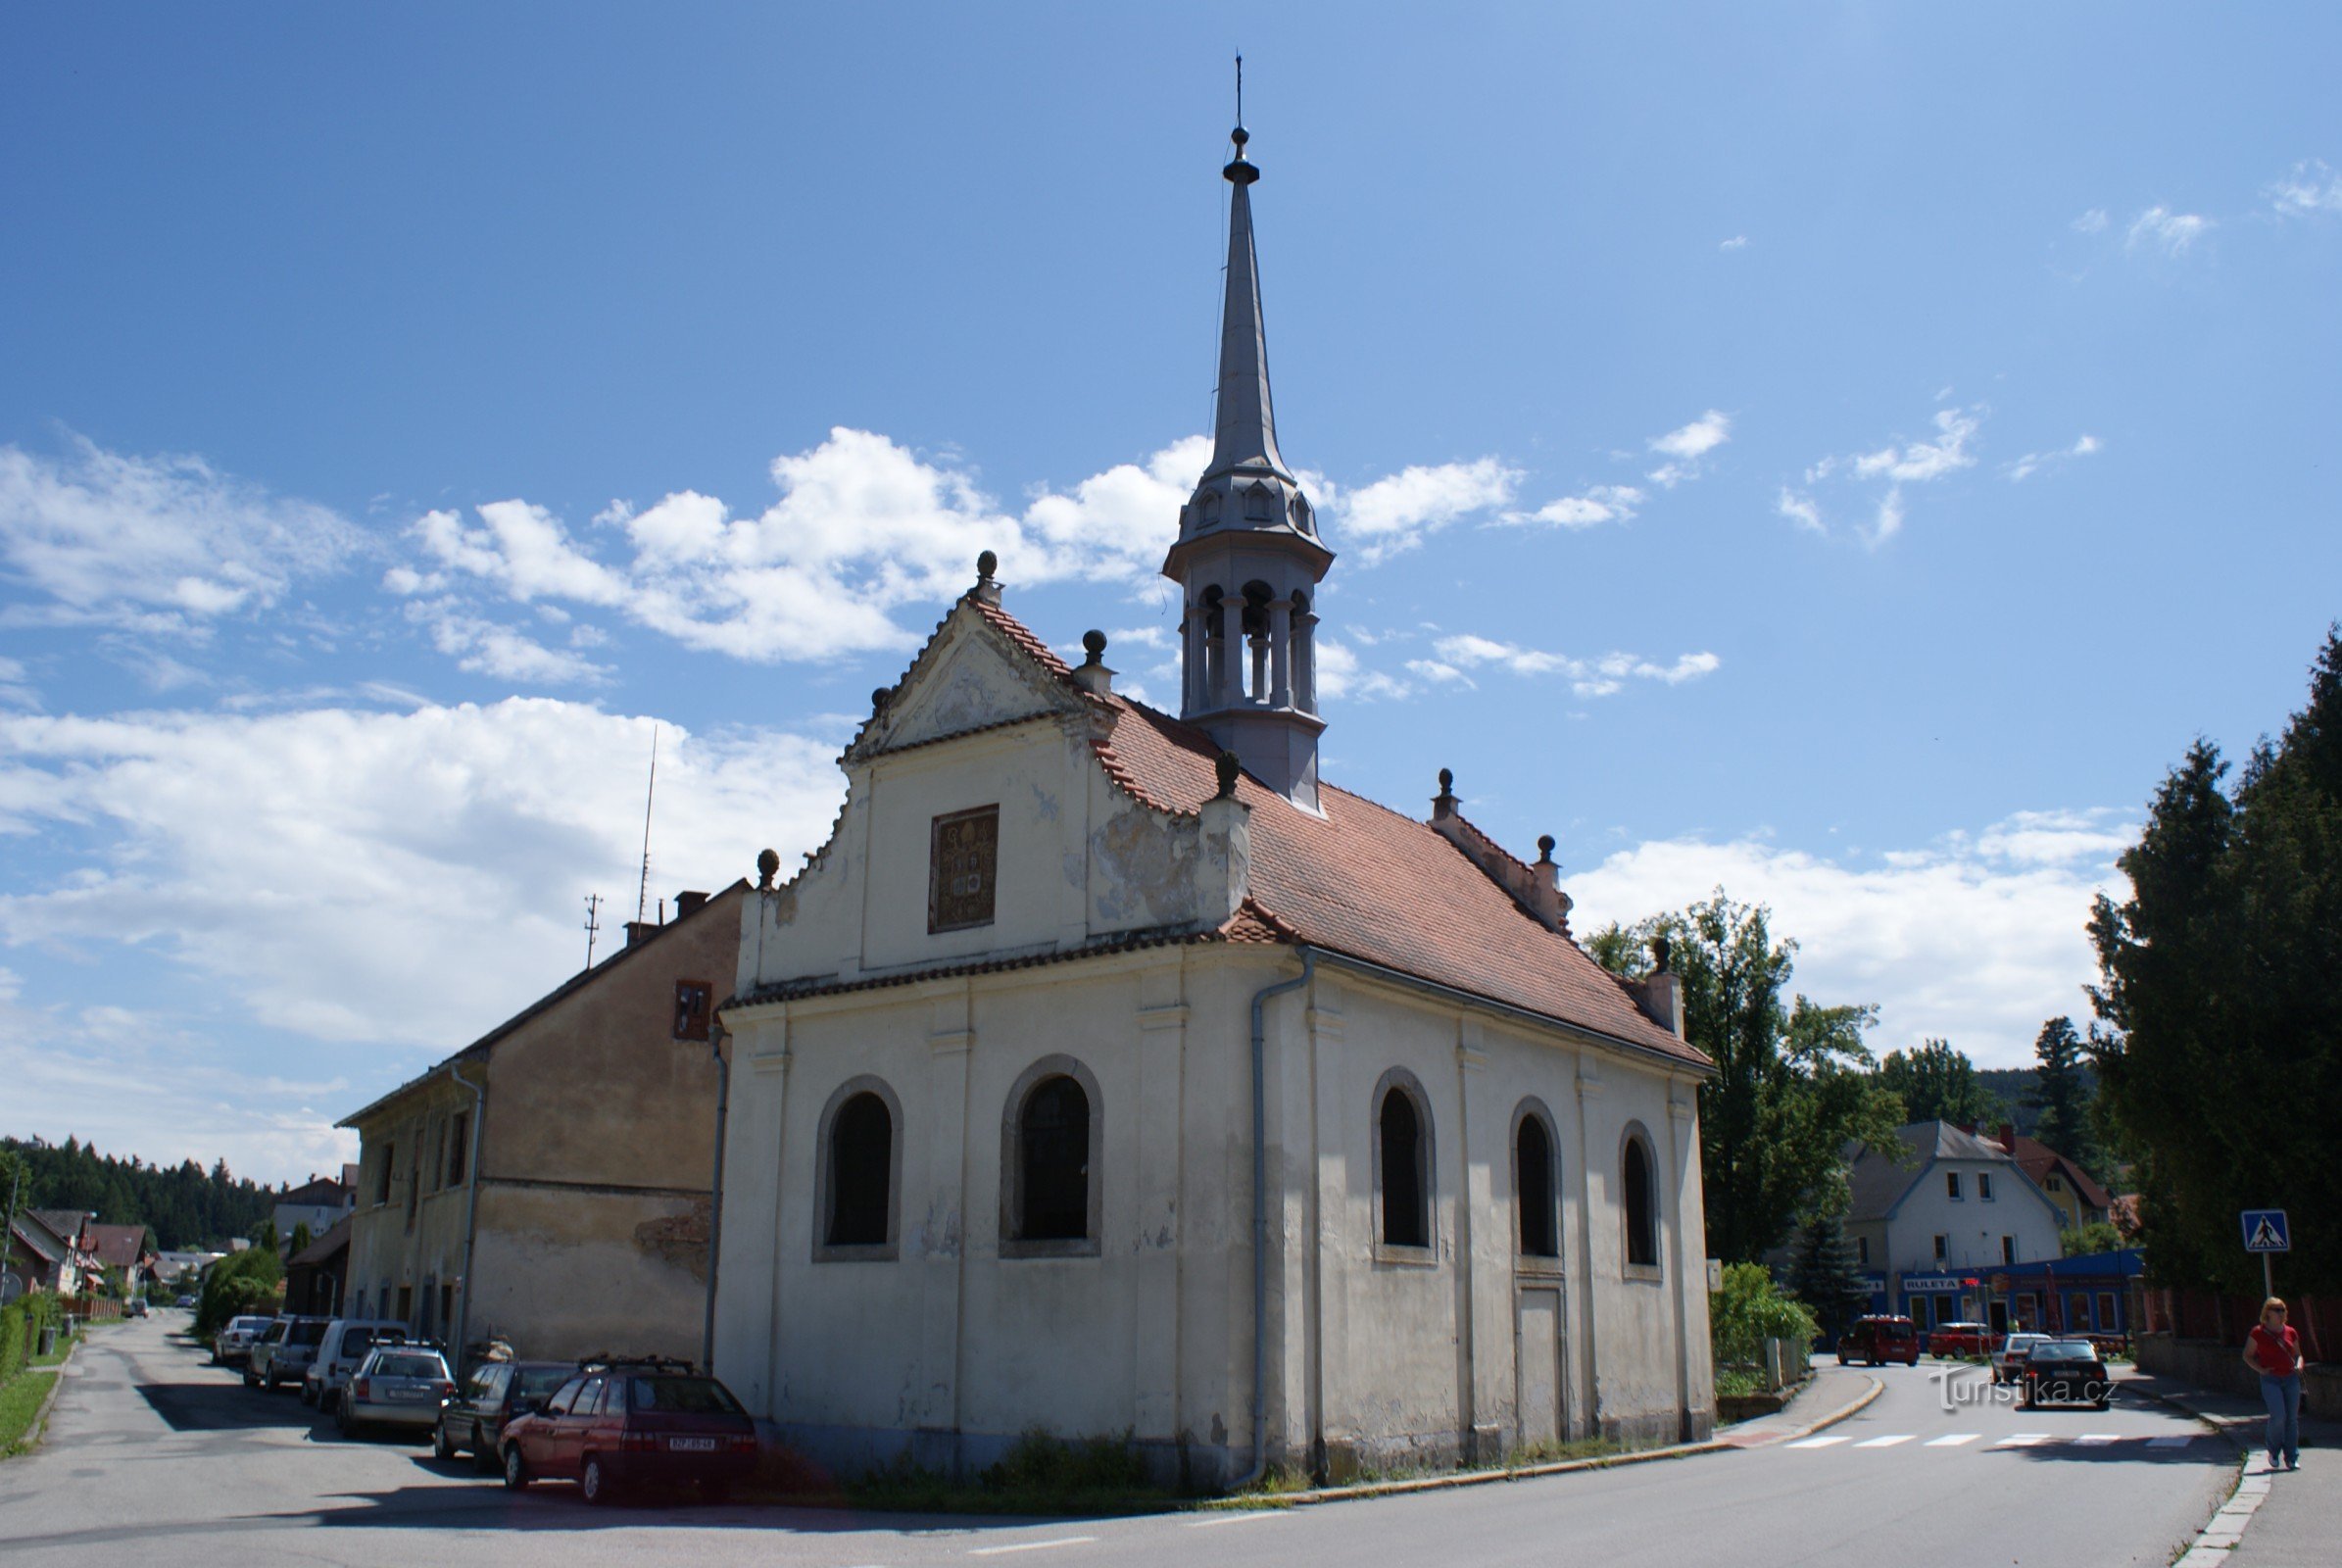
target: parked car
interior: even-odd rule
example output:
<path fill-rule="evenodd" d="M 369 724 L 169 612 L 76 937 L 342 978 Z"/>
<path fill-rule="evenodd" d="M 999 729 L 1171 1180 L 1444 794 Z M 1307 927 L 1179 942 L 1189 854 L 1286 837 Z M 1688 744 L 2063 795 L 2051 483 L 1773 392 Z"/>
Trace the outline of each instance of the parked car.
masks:
<path fill-rule="evenodd" d="M 1987 1324 L 1978 1322 L 1957 1321 L 1937 1325 L 1926 1338 L 1927 1353 L 1940 1357 L 1981 1356 L 1989 1354 L 1999 1340 Z"/>
<path fill-rule="evenodd" d="M 124 1316 L 142 1319 L 148 1315 L 148 1302 L 142 1298 L 131 1298 L 124 1305 Z"/>
<path fill-rule="evenodd" d="M 443 1353 L 436 1348 L 403 1342 L 373 1346 L 345 1386 L 336 1405 L 336 1420 L 343 1437 L 354 1438 L 375 1427 L 398 1427 L 420 1433 L 435 1427 L 441 1406 L 455 1388 Z"/>
<path fill-rule="evenodd" d="M 302 1400 L 329 1413 L 334 1409 L 342 1389 L 375 1344 L 405 1342 L 409 1337 L 406 1325 L 400 1321 L 345 1318 L 328 1321 L 317 1351 L 303 1379 Z"/>
<path fill-rule="evenodd" d="M 1857 1359 L 1875 1367 L 1888 1360 L 1915 1366 L 1921 1354 L 1921 1341 L 1913 1319 L 1900 1315 L 1869 1315 L 1858 1319 L 1840 1339 L 1836 1349 L 1841 1366 Z"/>
<path fill-rule="evenodd" d="M 248 1364 L 245 1382 L 271 1391 L 286 1384 L 302 1385 L 327 1329 L 327 1319 L 304 1316 L 281 1317 L 253 1348 Z"/>
<path fill-rule="evenodd" d="M 2103 1411 L 2111 1402 L 2112 1382 L 2107 1367 L 2093 1345 L 2087 1339 L 2058 1339 L 2039 1344 L 2028 1349 L 2023 1370 L 2021 1408 L 2032 1408 L 2047 1402 L 2086 1402 Z"/>
<path fill-rule="evenodd" d="M 579 1370 L 575 1362 L 497 1361 L 482 1363 L 471 1370 L 458 1394 L 442 1408 L 434 1437 L 434 1452 L 441 1460 L 452 1460 L 468 1451 L 481 1470 L 497 1469 L 502 1436 L 508 1424 L 516 1417 L 540 1408 Z"/>
<path fill-rule="evenodd" d="M 191 1309 L 198 1305 L 198 1298 L 195 1295 L 184 1294 L 177 1297 L 173 1303 L 176 1308 Z"/>
<path fill-rule="evenodd" d="M 253 1342 L 271 1324 L 272 1318 L 260 1315 L 237 1315 L 215 1336 L 212 1359 L 216 1365 L 242 1365 L 248 1361 Z"/>
<path fill-rule="evenodd" d="M 2020 1380 L 2026 1356 L 2033 1348 L 2049 1341 L 2051 1336 L 2038 1332 L 2019 1331 L 2010 1333 L 1991 1358 L 1993 1383 L 2014 1383 Z"/>
<path fill-rule="evenodd" d="M 722 1383 L 679 1361 L 617 1361 L 585 1363 L 551 1396 L 543 1410 L 513 1417 L 505 1428 L 500 1450 L 505 1485 L 516 1491 L 540 1479 L 575 1479 L 589 1503 L 606 1504 L 634 1489 L 690 1483 L 709 1501 L 720 1501 L 755 1470 L 758 1448 L 754 1421 Z"/>
<path fill-rule="evenodd" d="M 252 1341 L 244 1357 L 242 1381 L 247 1388 L 259 1387 L 259 1369 L 272 1351 L 274 1345 L 282 1340 L 289 1328 L 290 1318 L 279 1316 L 270 1321 Z"/>

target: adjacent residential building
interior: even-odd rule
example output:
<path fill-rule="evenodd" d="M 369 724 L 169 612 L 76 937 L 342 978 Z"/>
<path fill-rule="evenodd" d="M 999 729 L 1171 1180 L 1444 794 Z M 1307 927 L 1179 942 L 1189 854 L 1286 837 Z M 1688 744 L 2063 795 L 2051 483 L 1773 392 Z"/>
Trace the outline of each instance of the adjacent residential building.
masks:
<path fill-rule="evenodd" d="M 1339 1476 L 1368 1465 L 1448 1461 L 1564 1438 L 1705 1438 L 1713 1423 L 1696 1093 L 1713 1066 L 1683 1040 L 1676 976 L 1622 983 L 1573 942 L 1549 838 L 1535 861 L 1507 853 L 1466 819 L 1446 774 L 1424 821 L 1320 778 L 1314 604 L 1332 559 L 1301 482 L 1276 446 L 1254 265 L 1249 164 L 1237 135 L 1215 446 L 1163 568 L 1182 598 L 1179 715 L 1117 694 L 1098 633 L 1072 668 L 1006 611 L 991 556 L 898 684 L 884 691 L 843 760 L 848 799 L 829 841 L 786 883 L 768 851 L 763 883 L 743 904 L 735 993 L 722 1009 L 732 1068 L 714 1368 L 747 1402 L 818 1459 L 846 1469 L 896 1457 L 967 1470 L 1039 1426 L 1066 1436 L 1130 1434 L 1159 1468 L 1210 1485 L 1273 1462 Z"/>
<path fill-rule="evenodd" d="M 2112 1222 L 2115 1199 L 2074 1161 L 2032 1137 L 2016 1133 L 2013 1124 L 2002 1123 L 1995 1138 L 2064 1215 L 2064 1229 L 2077 1229 L 2087 1224 Z"/>
<path fill-rule="evenodd" d="M 402 1319 L 416 1332 L 467 1348 L 502 1339 L 526 1357 L 567 1357 L 600 1352 L 702 1356 L 719 1078 L 709 1038 L 714 1004 L 737 964 L 744 881 L 715 896 L 684 893 L 672 923 L 628 922 L 626 945 L 435 1066 L 339 1123 L 357 1130 L 363 1145 L 344 1293 L 351 1313 Z"/>
<path fill-rule="evenodd" d="M 1989 1271 L 2058 1256 L 2062 1212 L 2000 1145 L 1946 1122 L 1928 1120 L 1898 1129 L 1899 1154 L 1849 1150 L 1851 1201 L 1844 1227 L 1873 1285 L 1872 1311 L 1907 1313 L 1923 1330 L 1942 1321 L 1985 1322 L 2001 1333 L 2009 1328 L 2010 1302 L 1990 1290 Z"/>
<path fill-rule="evenodd" d="M 4 1252 L 0 1252 L 7 1273 L 17 1280 L 20 1289 L 48 1291 L 63 1295 L 73 1294 L 79 1288 L 81 1257 L 75 1240 L 78 1233 L 62 1234 L 42 1215 L 60 1212 L 21 1210 L 10 1221 Z"/>
<path fill-rule="evenodd" d="M 120 1270 L 127 1295 L 142 1293 L 156 1254 L 145 1246 L 147 1231 L 144 1225 L 108 1225 L 87 1217 L 82 1227 L 82 1245 L 102 1275 L 107 1270 Z"/>
<path fill-rule="evenodd" d="M 280 1247 L 288 1248 L 297 1230 L 305 1225 L 312 1240 L 324 1234 L 352 1212 L 356 1205 L 356 1169 L 345 1166 L 341 1178 L 315 1176 L 281 1195 L 272 1208 L 272 1220 Z"/>
<path fill-rule="evenodd" d="M 347 1215 L 286 1260 L 284 1310 L 294 1314 L 329 1317 L 342 1315 L 353 1219 Z"/>

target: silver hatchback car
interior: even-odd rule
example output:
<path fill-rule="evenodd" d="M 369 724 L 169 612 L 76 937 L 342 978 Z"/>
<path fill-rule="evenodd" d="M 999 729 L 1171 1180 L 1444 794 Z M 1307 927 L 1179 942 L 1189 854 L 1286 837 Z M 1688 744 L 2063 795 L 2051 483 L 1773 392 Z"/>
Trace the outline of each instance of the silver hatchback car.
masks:
<path fill-rule="evenodd" d="M 436 1429 L 442 1403 L 453 1392 L 455 1386 L 442 1352 L 422 1346 L 384 1344 L 370 1349 L 344 1389 L 336 1407 L 336 1421 L 343 1436 L 353 1438 L 374 1427 L 398 1427 L 424 1436 Z"/>

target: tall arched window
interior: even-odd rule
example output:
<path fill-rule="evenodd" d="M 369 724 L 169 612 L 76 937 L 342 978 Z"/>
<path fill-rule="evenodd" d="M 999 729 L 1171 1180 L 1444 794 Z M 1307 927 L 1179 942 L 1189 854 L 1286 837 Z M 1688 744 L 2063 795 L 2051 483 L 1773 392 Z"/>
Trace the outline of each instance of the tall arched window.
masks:
<path fill-rule="evenodd" d="M 1646 1141 L 1637 1134 L 1628 1137 L 1622 1156 L 1622 1201 L 1625 1232 L 1625 1261 L 1629 1267 L 1658 1268 L 1659 1263 L 1658 1207 L 1654 1172 Z"/>
<path fill-rule="evenodd" d="M 1019 1197 L 1016 1235 L 1022 1241 L 1076 1241 L 1090 1238 L 1090 1162 L 1092 1106 L 1082 1085 L 1069 1075 L 1057 1074 L 1043 1078 L 1026 1096 L 1018 1116 Z"/>
<path fill-rule="evenodd" d="M 821 1117 L 815 1200 L 814 1255 L 817 1261 L 885 1259 L 896 1255 L 901 1156 L 901 1109 L 891 1089 L 879 1078 L 864 1075 L 848 1081 L 834 1092 Z"/>
<path fill-rule="evenodd" d="M 882 1245 L 888 1238 L 892 1175 L 893 1120 L 884 1102 L 874 1093 L 863 1091 L 851 1098 L 836 1115 L 831 1136 L 829 1245 L 837 1247 Z"/>
<path fill-rule="evenodd" d="M 1405 1086 L 1393 1083 L 1384 1090 L 1377 1117 L 1378 1161 L 1381 1195 L 1381 1242 L 1387 1247 L 1428 1249 L 1431 1239 L 1428 1168 L 1428 1138 L 1418 1103 Z"/>
<path fill-rule="evenodd" d="M 1515 1181 L 1519 1253 L 1526 1258 L 1556 1259 L 1560 1254 L 1553 1142 L 1541 1115 L 1524 1106 L 1515 1140 Z"/>

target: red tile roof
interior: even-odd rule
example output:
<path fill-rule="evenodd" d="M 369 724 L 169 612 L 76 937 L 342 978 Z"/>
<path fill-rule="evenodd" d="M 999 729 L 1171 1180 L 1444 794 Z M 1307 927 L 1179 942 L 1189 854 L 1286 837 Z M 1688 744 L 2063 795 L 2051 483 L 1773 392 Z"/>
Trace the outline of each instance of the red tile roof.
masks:
<path fill-rule="evenodd" d="M 146 1229 L 143 1225 L 106 1225 L 91 1220 L 83 1226 L 82 1242 L 102 1265 L 128 1268 L 135 1266 L 143 1254 L 143 1246 Z"/>
<path fill-rule="evenodd" d="M 1999 1140 L 2029 1178 L 2039 1186 L 2052 1171 L 2061 1174 L 2072 1182 L 2085 1208 L 2110 1209 L 2113 1200 L 2104 1188 L 2069 1157 L 2029 1135 L 2016 1134 L 2009 1128 Z"/>
<path fill-rule="evenodd" d="M 1709 1059 L 1644 1015 L 1622 983 L 1567 937 L 1543 926 L 1432 826 L 1342 789 L 1321 783 L 1322 819 L 1245 775 L 1239 778 L 1238 798 L 1250 808 L 1250 901 L 1293 940 L 1330 950 L 1573 1025 L 1704 1068 Z M 1200 729 L 1119 696 L 1108 699 L 1123 716 L 1099 751 L 1110 772 L 1151 803 L 1192 813 L 1216 793 L 1216 743 Z"/>

